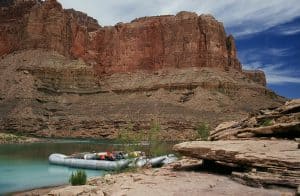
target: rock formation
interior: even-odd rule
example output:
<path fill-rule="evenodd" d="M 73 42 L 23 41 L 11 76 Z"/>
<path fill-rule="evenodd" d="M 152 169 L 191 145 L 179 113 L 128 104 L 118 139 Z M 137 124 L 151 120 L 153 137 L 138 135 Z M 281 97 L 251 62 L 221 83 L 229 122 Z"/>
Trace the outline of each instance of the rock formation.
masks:
<path fill-rule="evenodd" d="M 231 173 L 232 178 L 240 182 L 253 186 L 271 186 L 276 185 L 292 187 L 296 188 L 300 186 L 300 146 L 299 142 L 300 132 L 300 100 L 290 100 L 280 107 L 266 110 L 262 110 L 239 122 L 237 121 L 226 122 L 219 125 L 215 130 L 210 133 L 210 139 L 219 141 L 199 141 L 182 143 L 174 146 L 174 149 L 184 155 L 204 160 L 208 164 L 216 163 L 215 167 L 220 167 L 220 165 L 225 165 L 229 167 L 233 170 Z"/>
<path fill-rule="evenodd" d="M 222 121 L 235 120 L 245 116 L 247 112 L 256 111 L 261 108 L 276 107 L 285 100 L 265 88 L 265 78 L 263 72 L 244 73 L 238 60 L 234 37 L 226 35 L 223 25 L 211 16 L 185 12 L 181 12 L 174 16 L 160 16 L 140 18 L 128 23 L 122 23 L 109 27 L 101 27 L 95 19 L 74 10 L 64 10 L 56 0 L 7 0 L 0 5 L 0 25 L 0 131 L 15 132 L 38 136 L 115 138 L 119 131 L 130 128 L 132 132 L 149 130 L 154 122 L 160 124 L 162 138 L 174 140 L 197 137 L 197 128 L 201 122 L 209 123 L 212 128 Z"/>
<path fill-rule="evenodd" d="M 243 73 L 250 79 L 255 82 L 260 84 L 264 86 L 266 86 L 266 78 L 264 72 L 259 70 L 243 70 Z"/>
<path fill-rule="evenodd" d="M 81 58 L 94 65 L 95 70 L 100 74 L 141 70 L 152 70 L 171 67 L 179 68 L 190 67 L 216 67 L 225 70 L 232 68 L 241 72 L 241 66 L 237 58 L 237 54 L 233 36 L 227 37 L 223 25 L 211 16 L 207 15 L 203 15 L 199 16 L 195 13 L 181 12 L 174 16 L 169 16 L 147 17 L 134 20 L 130 23 L 125 24 L 120 23 L 112 27 L 100 27 L 95 19 L 74 10 L 64 10 L 60 4 L 55 0 L 46 0 L 45 2 L 33 0 L 21 1 L 15 1 L 11 0 L 10 6 L 2 8 L 0 27 L 1 36 L 0 37 L 0 56 L 7 54 L 15 50 L 24 49 L 32 49 L 41 48 L 52 49 L 66 56 L 71 56 L 77 58 Z"/>
<path fill-rule="evenodd" d="M 39 0 L 11 0 L 10 6 L 6 7 L 1 7 L 0 32 L 0 56 L 4 55 L 16 50 L 23 49 L 39 48 L 52 49 L 67 56 L 72 55 L 79 57 L 83 49 L 82 46 L 88 38 L 88 32 L 97 30 L 99 26 L 96 20 L 80 12 L 72 10 L 64 10 L 60 4 L 55 0 L 48 0 L 43 2 Z"/>
<path fill-rule="evenodd" d="M 245 141 L 232 141 L 216 141 L 215 142 L 199 141 L 182 143 L 174 146 L 174 149 L 183 155 L 201 159 L 208 161 L 215 161 L 222 165 L 228 165 L 232 167 L 240 168 L 241 171 L 235 171 L 231 174 L 233 178 L 249 185 L 256 186 L 278 185 L 295 187 L 296 189 L 300 184 L 300 153 L 297 142 L 293 141 L 281 141 L 261 140 L 257 141 L 253 140 Z"/>
<path fill-rule="evenodd" d="M 239 122 L 226 122 L 219 125 L 215 130 L 210 133 L 211 140 L 232 139 L 244 139 L 256 137 L 272 137 L 289 138 L 293 138 L 300 137 L 300 99 L 287 102 L 282 106 L 272 110 L 268 109 L 259 111 L 257 115 L 251 116 Z"/>
<path fill-rule="evenodd" d="M 113 27 L 106 27 L 99 30 L 91 41 L 92 48 L 91 49 L 93 53 L 96 53 L 96 58 L 100 60 L 101 66 L 98 65 L 97 68 L 104 72 L 114 72 L 138 70 L 144 69 L 151 70 L 172 67 L 178 68 L 191 67 L 217 67 L 223 70 L 233 68 L 240 71 L 241 67 L 236 55 L 233 37 L 227 38 L 222 24 L 215 20 L 213 17 L 205 15 L 198 16 L 197 14 L 185 12 L 180 12 L 175 16 L 149 17 L 137 19 L 127 24 L 119 24 Z"/>

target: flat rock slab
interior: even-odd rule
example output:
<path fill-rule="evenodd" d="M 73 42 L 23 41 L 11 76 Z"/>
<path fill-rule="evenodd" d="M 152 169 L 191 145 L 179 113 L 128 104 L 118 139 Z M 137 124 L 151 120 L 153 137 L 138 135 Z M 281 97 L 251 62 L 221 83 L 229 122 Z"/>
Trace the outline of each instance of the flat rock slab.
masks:
<path fill-rule="evenodd" d="M 249 170 L 253 170 L 258 172 L 263 171 L 268 173 L 268 179 L 272 179 L 272 175 L 275 181 L 269 180 L 270 184 L 286 185 L 296 187 L 300 184 L 300 149 L 298 149 L 298 143 L 293 141 L 283 140 L 246 140 L 240 141 L 236 140 L 228 141 L 198 141 L 181 143 L 174 146 L 174 150 L 183 155 L 205 160 L 210 160 L 228 163 L 233 163 Z M 279 174 L 282 178 L 277 178 Z M 251 175 L 247 177 L 251 180 Z M 261 178 L 262 185 L 264 180 Z"/>

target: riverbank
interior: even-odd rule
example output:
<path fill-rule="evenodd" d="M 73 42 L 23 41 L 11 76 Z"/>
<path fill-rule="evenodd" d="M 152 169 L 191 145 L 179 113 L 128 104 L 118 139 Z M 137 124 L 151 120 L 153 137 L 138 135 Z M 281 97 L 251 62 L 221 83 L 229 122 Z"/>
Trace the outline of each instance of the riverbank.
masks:
<path fill-rule="evenodd" d="M 24 136 L 20 136 L 12 134 L 4 133 L 0 133 L 0 144 L 21 144 L 30 143 L 45 142 L 46 140 L 47 139 L 36 138 Z"/>
<path fill-rule="evenodd" d="M 16 194 L 17 196 L 30 195 L 100 195 L 165 195 L 235 195 L 239 195 L 243 192 L 243 195 L 273 195 L 292 195 L 296 194 L 292 190 L 286 189 L 271 189 L 255 188 L 243 185 L 231 180 L 228 176 L 199 170 L 195 165 L 197 165 L 201 162 L 194 160 L 189 163 L 190 165 L 179 168 L 182 162 L 187 162 L 187 160 L 181 160 L 181 161 L 165 167 L 156 169 L 143 169 L 132 172 L 128 172 L 116 174 L 108 174 L 103 177 L 98 177 L 90 178 L 86 186 L 69 186 L 69 185 L 51 188 L 38 189 Z"/>

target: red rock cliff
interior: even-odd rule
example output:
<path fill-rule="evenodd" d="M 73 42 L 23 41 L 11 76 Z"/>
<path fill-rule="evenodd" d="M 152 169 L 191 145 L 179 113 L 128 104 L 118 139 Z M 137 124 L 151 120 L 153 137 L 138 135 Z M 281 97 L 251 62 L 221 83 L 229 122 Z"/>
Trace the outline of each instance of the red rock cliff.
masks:
<path fill-rule="evenodd" d="M 99 74 L 140 70 L 151 70 L 169 67 L 181 68 L 186 67 L 216 67 L 225 70 L 232 68 L 241 71 L 241 66 L 237 58 L 234 40 L 232 36 L 227 37 L 223 25 L 211 16 L 207 15 L 198 15 L 194 13 L 185 12 L 181 12 L 174 16 L 162 16 L 141 18 L 125 24 L 121 23 L 111 27 L 100 27 L 95 19 L 74 10 L 64 10 L 60 4 L 55 0 L 47 0 L 43 2 L 35 0 L 15 0 L 8 6 L 1 8 L 0 31 L 0 56 L 11 52 L 20 49 L 43 48 L 55 50 L 62 54 L 76 58 L 81 58 L 93 65 Z"/>
<path fill-rule="evenodd" d="M 47 0 L 43 2 L 36 0 L 7 0 L 7 2 L 3 3 L 0 11 L 0 56 L 7 54 L 15 50 L 22 49 L 43 48 L 48 49 L 52 49 L 67 56 L 73 55 L 79 58 L 81 49 L 79 45 L 87 41 L 88 37 L 88 32 L 97 30 L 100 27 L 95 19 L 92 18 L 83 13 L 72 10 L 64 10 L 60 4 L 55 0 Z"/>

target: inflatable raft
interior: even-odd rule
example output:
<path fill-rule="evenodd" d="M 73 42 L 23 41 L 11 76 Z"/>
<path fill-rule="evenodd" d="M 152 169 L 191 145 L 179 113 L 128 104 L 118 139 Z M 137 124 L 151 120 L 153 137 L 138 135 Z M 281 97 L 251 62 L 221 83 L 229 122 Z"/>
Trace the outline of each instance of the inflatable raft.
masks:
<path fill-rule="evenodd" d="M 128 159 L 123 159 L 111 161 L 107 160 L 94 160 L 95 156 L 95 154 L 85 153 L 87 154 L 80 154 L 79 158 L 73 156 L 68 156 L 61 154 L 51 154 L 49 157 L 49 162 L 52 164 L 67 166 L 77 168 L 87 169 L 108 170 L 118 170 L 123 169 L 129 167 L 145 167 L 143 166 L 149 165 L 152 167 L 159 167 L 163 165 L 171 163 L 177 160 L 176 156 L 172 154 L 163 156 L 156 157 L 149 159 L 144 156 Z M 97 153 L 100 154 L 102 153 Z"/>
<path fill-rule="evenodd" d="M 77 168 L 88 169 L 107 170 L 118 170 L 126 168 L 130 163 L 132 160 L 127 159 L 123 159 L 115 161 L 99 160 L 89 160 L 83 159 L 69 158 L 68 156 L 61 154 L 51 154 L 49 157 L 49 162 L 52 164 L 67 166 Z"/>

